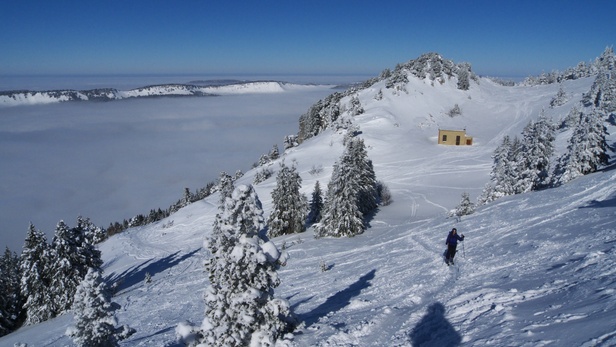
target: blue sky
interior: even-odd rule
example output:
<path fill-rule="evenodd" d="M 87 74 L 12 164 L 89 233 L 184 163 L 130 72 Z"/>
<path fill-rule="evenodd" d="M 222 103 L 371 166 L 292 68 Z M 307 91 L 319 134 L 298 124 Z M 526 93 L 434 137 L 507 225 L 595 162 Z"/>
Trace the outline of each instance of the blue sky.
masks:
<path fill-rule="evenodd" d="M 250 1 L 153 1 L 130 0 L 53 1 L 5 0 L 0 7 L 0 75 L 133 74 L 337 74 L 356 74 L 375 75 L 384 69 L 415 58 L 423 53 L 435 51 L 456 62 L 469 61 L 477 73 L 498 76 L 524 76 L 568 67 L 594 58 L 616 41 L 616 1 L 507 1 L 503 0 L 445 1 L 352 1 L 336 0 L 276 1 L 272 0 Z"/>

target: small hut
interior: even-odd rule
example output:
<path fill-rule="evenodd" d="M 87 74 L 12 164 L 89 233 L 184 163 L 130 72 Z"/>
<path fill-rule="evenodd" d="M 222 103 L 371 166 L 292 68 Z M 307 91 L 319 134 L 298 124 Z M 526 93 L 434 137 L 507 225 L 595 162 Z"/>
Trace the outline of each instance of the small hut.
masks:
<path fill-rule="evenodd" d="M 473 138 L 466 135 L 466 130 L 447 130 L 439 129 L 438 144 L 449 145 L 457 145 L 455 146 L 465 145 L 470 146 L 473 142 Z"/>

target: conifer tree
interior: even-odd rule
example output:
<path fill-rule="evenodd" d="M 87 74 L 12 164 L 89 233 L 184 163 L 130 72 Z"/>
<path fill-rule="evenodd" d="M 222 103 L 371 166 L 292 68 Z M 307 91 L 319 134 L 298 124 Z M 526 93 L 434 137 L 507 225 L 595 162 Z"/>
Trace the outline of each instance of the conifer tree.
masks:
<path fill-rule="evenodd" d="M 466 63 L 462 63 L 458 65 L 458 79 L 457 88 L 461 90 L 469 90 L 470 86 L 470 82 L 471 68 L 470 64 Z"/>
<path fill-rule="evenodd" d="M 349 112 L 351 116 L 355 116 L 360 115 L 364 113 L 364 110 L 358 97 L 355 93 L 351 98 L 350 102 L 349 111 Z"/>
<path fill-rule="evenodd" d="M 54 316 L 70 309 L 73 301 L 73 296 L 79 284 L 83 278 L 78 269 L 76 268 L 78 263 L 76 255 L 78 254 L 78 245 L 81 243 L 76 234 L 74 229 L 69 228 L 62 220 L 57 224 L 52 244 L 54 255 L 51 270 L 50 292 L 53 298 L 53 305 L 52 312 Z"/>
<path fill-rule="evenodd" d="M 519 188 L 519 183 L 521 174 L 524 170 L 523 164 L 524 160 L 523 143 L 516 135 L 511 142 L 509 152 L 508 150 L 507 164 L 505 167 L 502 184 L 502 188 L 506 195 L 512 195 L 520 193 Z"/>
<path fill-rule="evenodd" d="M 352 160 L 352 166 L 357 169 L 358 175 L 359 190 L 357 198 L 359 210 L 365 215 L 372 213 L 377 207 L 378 203 L 377 183 L 372 161 L 369 159 L 363 139 L 356 138 L 349 143 L 348 147 Z"/>
<path fill-rule="evenodd" d="M 550 102 L 550 107 L 553 108 L 564 105 L 568 100 L 568 96 L 564 90 L 562 85 L 561 85 L 556 95 Z"/>
<path fill-rule="evenodd" d="M 279 149 L 277 144 L 274 144 L 268 155 L 270 161 L 277 160 L 280 156 Z"/>
<path fill-rule="evenodd" d="M 16 329 L 19 323 L 21 308 L 23 304 L 20 291 L 20 280 L 19 257 L 7 247 L 4 254 L 0 259 L 0 336 L 6 335 Z"/>
<path fill-rule="evenodd" d="M 315 237 L 334 236 L 332 237 L 353 236 L 363 233 L 365 227 L 363 216 L 376 208 L 376 184 L 371 167 L 371 163 L 368 159 L 362 141 L 358 139 L 351 139 L 347 144 L 344 152 L 339 161 L 335 164 L 328 187 L 321 223 L 315 228 Z"/>
<path fill-rule="evenodd" d="M 212 256 L 205 265 L 211 282 L 205 293 L 206 308 L 205 318 L 197 335 L 189 345 L 202 344 L 208 346 L 223 346 L 272 345 L 291 328 L 291 320 L 290 306 L 286 300 L 274 299 L 272 290 L 280 283 L 276 271 L 280 254 L 272 242 L 267 242 L 261 237 L 264 226 L 263 213 L 259 199 L 252 186 L 240 185 L 234 191 L 231 198 L 227 198 L 217 217 L 211 237 L 207 239 L 206 246 Z"/>
<path fill-rule="evenodd" d="M 77 258 L 80 261 L 78 265 L 82 279 L 90 268 L 98 269 L 102 266 L 103 262 L 101 258 L 101 252 L 96 248 L 95 244 L 104 238 L 104 230 L 96 226 L 87 218 L 79 216 L 77 219 L 77 224 L 74 231 L 74 234 L 80 242 L 77 249 L 79 253 Z"/>
<path fill-rule="evenodd" d="M 311 200 L 310 204 L 309 213 L 307 219 L 307 224 L 311 224 L 320 222 L 321 218 L 321 214 L 323 209 L 323 199 L 319 181 L 316 181 L 313 191 Z"/>
<path fill-rule="evenodd" d="M 230 197 L 234 189 L 233 178 L 225 172 L 221 172 L 219 179 L 218 188 L 220 194 L 219 203 L 219 207 L 223 206 L 227 198 Z"/>
<path fill-rule="evenodd" d="M 294 166 L 290 168 L 282 163 L 276 179 L 277 183 L 276 187 L 272 192 L 273 206 L 272 211 L 268 219 L 268 232 L 270 237 L 275 237 L 288 234 L 305 232 L 306 210 L 306 197 L 300 192 L 302 179 Z"/>
<path fill-rule="evenodd" d="M 118 341 L 122 338 L 118 335 L 122 330 L 115 327 L 118 323 L 116 318 L 114 312 L 119 306 L 111 301 L 111 294 L 102 279 L 100 269 L 90 268 L 76 290 L 72 307 L 74 317 L 75 325 L 67 329 L 66 335 L 72 338 L 74 343 L 78 346 L 88 347 L 92 346 L 109 347 L 119 346 Z"/>
<path fill-rule="evenodd" d="M 469 194 L 465 191 L 462 195 L 461 201 L 459 205 L 455 209 L 453 214 L 459 217 L 466 215 L 469 215 L 473 213 L 475 208 L 474 204 L 471 202 Z"/>
<path fill-rule="evenodd" d="M 52 243 L 53 253 L 54 257 L 51 266 L 51 270 L 50 291 L 53 298 L 53 307 L 52 314 L 57 315 L 70 309 L 73 301 L 73 296 L 79 284 L 83 279 L 87 273 L 89 268 L 99 269 L 102 264 L 100 253 L 88 240 L 85 236 L 85 232 L 84 227 L 87 225 L 79 218 L 77 227 L 69 228 L 62 220 L 58 223 Z"/>
<path fill-rule="evenodd" d="M 30 224 L 21 256 L 20 268 L 21 276 L 21 294 L 25 301 L 23 308 L 26 312 L 26 325 L 36 324 L 47 320 L 53 317 L 52 298 L 49 290 L 51 279 L 51 256 L 52 250 L 48 244 L 44 233 L 36 229 L 34 225 Z"/>
<path fill-rule="evenodd" d="M 542 113 L 536 123 L 531 121 L 524 130 L 523 137 L 522 147 L 517 161 L 519 178 L 516 183 L 515 188 L 516 193 L 522 193 L 538 189 L 547 185 L 547 180 L 549 176 L 550 158 L 554 149 L 553 143 L 555 139 L 554 132 L 554 126 L 551 120 Z"/>
<path fill-rule="evenodd" d="M 77 228 L 80 229 L 86 242 L 90 245 L 93 246 L 105 240 L 106 236 L 106 231 L 102 228 L 95 225 L 89 218 L 85 218 L 81 216 L 78 216 L 77 221 Z M 158 215 L 162 214 L 162 212 L 159 208 L 157 214 Z"/>
<path fill-rule="evenodd" d="M 519 177 L 518 168 L 518 160 L 520 160 L 521 142 L 516 136 L 514 140 L 510 140 L 509 136 L 505 136 L 500 144 L 495 150 L 493 157 L 493 164 L 490 176 L 490 181 L 484 189 L 479 201 L 480 204 L 488 203 L 505 196 L 516 194 L 515 187 Z"/>
<path fill-rule="evenodd" d="M 566 153 L 560 158 L 553 175 L 552 180 L 552 185 L 561 185 L 580 176 L 595 172 L 602 165 L 607 165 L 609 158 L 607 152 L 608 146 L 606 141 L 607 133 L 607 129 L 604 124 L 605 117 L 602 111 L 594 108 L 591 113 L 583 114 L 569 141 Z"/>

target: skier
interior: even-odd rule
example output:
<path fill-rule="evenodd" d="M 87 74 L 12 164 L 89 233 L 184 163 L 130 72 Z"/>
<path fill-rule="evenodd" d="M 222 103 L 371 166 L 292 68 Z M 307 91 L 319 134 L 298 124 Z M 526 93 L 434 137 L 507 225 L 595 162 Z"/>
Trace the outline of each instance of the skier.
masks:
<path fill-rule="evenodd" d="M 453 261 L 456 251 L 458 241 L 463 241 L 464 239 L 464 235 L 462 234 L 461 236 L 457 235 L 457 229 L 453 228 L 449 234 L 446 240 L 446 244 L 448 247 L 446 254 L 446 261 L 447 265 L 453 265 L 455 261 Z"/>

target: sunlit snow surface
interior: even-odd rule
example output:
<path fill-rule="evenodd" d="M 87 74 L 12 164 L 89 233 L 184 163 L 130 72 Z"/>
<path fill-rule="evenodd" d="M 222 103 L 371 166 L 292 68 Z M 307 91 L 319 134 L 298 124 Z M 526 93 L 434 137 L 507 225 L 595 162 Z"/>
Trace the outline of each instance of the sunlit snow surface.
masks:
<path fill-rule="evenodd" d="M 517 136 L 528 122 L 542 112 L 561 120 L 591 86 L 592 79 L 565 82 L 564 87 L 572 98 L 566 105 L 552 110 L 547 105 L 560 86 L 501 87 L 483 79 L 466 92 L 457 90 L 453 81 L 442 85 L 414 79 L 407 86 L 408 94 L 393 95 L 380 85 L 359 94 L 366 113 L 356 118 L 378 178 L 389 186 L 394 202 L 378 211 L 364 234 L 351 238 L 314 240 L 311 229 L 303 234 L 280 237 L 273 240 L 279 247 L 285 246 L 291 258 L 279 272 L 282 283 L 276 290 L 276 296 L 288 299 L 303 324 L 296 330 L 294 341 L 299 346 L 616 346 L 616 261 L 616 170 L 609 169 L 572 181 L 564 187 L 503 198 L 460 220 L 445 217 L 448 210 L 458 205 L 462 192 L 469 192 L 474 200 L 488 180 L 492 153 L 504 135 Z M 199 325 L 204 315 L 203 291 L 208 284 L 203 267 L 203 240 L 211 231 L 218 195 L 191 205 L 155 225 L 128 230 L 101 244 L 107 280 L 119 284 L 114 300 L 123 307 L 117 314 L 121 324 L 128 324 L 138 331 L 121 346 L 178 346 L 174 331 L 178 323 L 187 320 Z M 303 191 L 309 196 L 317 179 L 325 188 L 334 162 L 342 151 L 342 134 L 327 131 L 284 154 L 285 163 L 295 162 L 303 179 Z M 2 346 L 24 341 L 32 346 L 59 346 L 71 344 L 62 334 L 71 323 L 70 314 L 37 326 L 26 327 L 0 340 Z M 465 128 L 474 139 L 473 147 L 448 147 L 436 145 L 437 128 Z M 453 267 L 447 267 L 442 259 L 446 234 L 454 226 L 465 236 Z M 274 177 L 256 186 L 267 216 L 270 210 Z M 463 114 L 453 119 L 445 114 L 457 102 Z M 557 151 L 563 152 L 568 133 L 558 133 Z M 250 171 L 237 184 L 251 183 L 256 171 Z M 311 176 L 310 169 L 322 164 L 323 172 Z M 383 101 L 374 98 L 381 86 L 384 92 Z M 144 283 L 145 272 L 152 276 L 152 283 Z"/>

